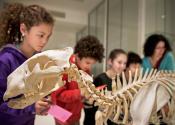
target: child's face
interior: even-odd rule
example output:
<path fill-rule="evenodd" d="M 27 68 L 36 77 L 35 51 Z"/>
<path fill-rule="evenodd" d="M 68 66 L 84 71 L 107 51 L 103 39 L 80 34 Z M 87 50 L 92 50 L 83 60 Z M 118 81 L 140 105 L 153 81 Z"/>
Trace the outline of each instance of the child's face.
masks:
<path fill-rule="evenodd" d="M 138 69 L 138 72 L 141 67 L 141 64 L 139 63 L 133 63 L 129 65 L 128 70 L 130 70 L 132 75 L 136 75 L 135 74 L 136 69 Z"/>
<path fill-rule="evenodd" d="M 32 28 L 28 31 L 26 30 L 24 38 L 24 41 L 28 46 L 29 47 L 32 49 L 34 50 L 32 51 L 41 51 L 46 44 L 47 44 L 48 40 L 52 33 L 53 26 L 48 24 L 42 23 L 36 26 L 30 27 Z"/>
<path fill-rule="evenodd" d="M 111 68 L 118 74 L 119 74 L 126 68 L 127 56 L 124 54 L 121 54 L 117 55 L 115 59 L 111 62 Z"/>
<path fill-rule="evenodd" d="M 97 61 L 93 58 L 89 57 L 84 57 L 80 59 L 77 55 L 76 59 L 76 63 L 79 68 L 84 71 L 88 73 L 91 71 L 92 67 Z"/>

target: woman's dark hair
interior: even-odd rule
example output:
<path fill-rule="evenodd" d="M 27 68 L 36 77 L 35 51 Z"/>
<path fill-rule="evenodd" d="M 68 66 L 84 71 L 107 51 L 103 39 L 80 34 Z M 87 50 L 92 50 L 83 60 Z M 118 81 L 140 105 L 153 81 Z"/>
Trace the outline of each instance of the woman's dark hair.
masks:
<path fill-rule="evenodd" d="M 161 41 L 163 41 L 165 44 L 165 52 L 170 51 L 172 50 L 170 46 L 169 42 L 167 38 L 160 34 L 154 34 L 150 36 L 146 39 L 146 41 L 144 45 L 144 54 L 146 57 L 154 55 L 153 54 L 157 44 Z"/>
<path fill-rule="evenodd" d="M 130 64 L 134 64 L 138 63 L 141 64 L 142 62 L 142 60 L 139 55 L 133 52 L 128 52 L 127 57 L 128 57 L 126 67 L 129 67 Z"/>
<path fill-rule="evenodd" d="M 14 4 L 9 4 L 5 6 L 4 10 L 0 13 L 0 34 L 0 47 L 5 44 L 10 43 L 18 43 L 22 42 L 21 39 L 20 24 L 24 23 L 28 31 L 30 30 L 32 26 L 36 26 L 42 23 L 47 23 L 45 24 L 53 25 L 54 24 L 54 20 L 50 14 L 42 7 L 37 5 L 33 5 L 25 6 L 23 4 L 17 3 L 12 3 Z"/>
<path fill-rule="evenodd" d="M 110 52 L 109 56 L 109 60 L 110 58 L 112 62 L 119 54 L 123 54 L 127 55 L 127 53 L 122 49 L 114 49 Z"/>
<path fill-rule="evenodd" d="M 89 35 L 87 36 L 82 38 L 78 41 L 77 42 L 74 49 L 74 53 L 79 55 L 78 56 L 81 60 L 84 57 L 90 57 L 98 61 L 99 62 L 101 62 L 104 56 L 103 53 L 104 55 L 104 48 L 103 46 L 98 39 L 94 36 Z"/>

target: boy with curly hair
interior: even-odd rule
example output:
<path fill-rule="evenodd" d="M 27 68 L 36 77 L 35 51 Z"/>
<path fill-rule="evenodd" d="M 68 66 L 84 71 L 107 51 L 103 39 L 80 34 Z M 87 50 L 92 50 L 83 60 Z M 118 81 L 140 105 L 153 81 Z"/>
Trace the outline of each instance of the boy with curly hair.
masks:
<path fill-rule="evenodd" d="M 96 62 L 101 62 L 104 56 L 103 53 L 104 53 L 104 49 L 103 46 L 97 38 L 93 36 L 88 36 L 84 37 L 77 42 L 74 49 L 74 62 L 77 66 L 80 69 L 90 74 L 92 67 Z M 69 111 L 73 114 L 72 115 L 68 120 L 66 124 L 67 125 L 78 125 L 81 113 L 81 109 L 83 108 L 83 104 L 80 89 L 79 91 L 78 85 L 76 81 L 67 82 L 62 88 L 61 88 L 56 91 L 51 95 L 53 100 L 56 100 L 56 104 Z M 56 119 L 56 124 L 59 125 L 59 123 Z"/>

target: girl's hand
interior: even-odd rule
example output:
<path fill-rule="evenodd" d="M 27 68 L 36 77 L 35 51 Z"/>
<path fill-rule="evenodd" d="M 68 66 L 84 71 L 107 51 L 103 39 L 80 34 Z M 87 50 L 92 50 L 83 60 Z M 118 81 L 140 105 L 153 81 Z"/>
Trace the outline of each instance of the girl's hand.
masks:
<path fill-rule="evenodd" d="M 36 114 L 39 115 L 47 115 L 48 113 L 49 107 L 50 109 L 51 101 L 49 99 L 45 98 L 43 98 L 43 99 L 36 102 L 35 105 Z"/>

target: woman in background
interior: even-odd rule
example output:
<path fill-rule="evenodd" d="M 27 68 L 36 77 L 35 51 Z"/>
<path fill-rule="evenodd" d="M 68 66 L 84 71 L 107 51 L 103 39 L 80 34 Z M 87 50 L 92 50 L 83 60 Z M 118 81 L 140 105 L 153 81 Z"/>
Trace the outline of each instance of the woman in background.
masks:
<path fill-rule="evenodd" d="M 52 16 L 42 7 L 37 5 L 33 5 L 25 6 L 21 4 L 16 3 L 7 5 L 5 9 L 1 12 L 0 19 L 0 46 L 2 47 L 0 53 L 0 110 L 0 124 L 7 125 L 34 125 L 35 114 L 46 115 L 48 110 L 50 106 L 48 101 L 45 98 L 39 101 L 34 104 L 23 109 L 13 109 L 7 106 L 7 102 L 4 102 L 3 99 L 4 92 L 6 91 L 7 85 L 7 76 L 11 73 L 17 68 L 25 61 L 29 58 L 36 53 L 41 51 L 48 41 L 49 37 L 51 36 L 54 23 Z"/>
<path fill-rule="evenodd" d="M 144 69 L 144 70 L 154 68 L 160 70 L 170 70 L 175 71 L 175 62 L 174 57 L 172 53 L 172 50 L 167 39 L 162 35 L 160 34 L 154 34 L 150 36 L 149 36 L 146 41 L 144 45 L 144 56 L 145 56 L 142 61 L 142 65 Z M 165 105 L 163 108 L 166 114 L 169 110 L 168 105 Z M 167 125 L 164 122 L 160 124 L 163 125 Z"/>
<path fill-rule="evenodd" d="M 162 35 L 160 34 L 154 34 L 150 36 L 146 39 L 146 41 L 144 45 L 144 57 L 142 63 L 142 65 L 145 71 L 148 67 L 148 69 L 155 68 L 159 70 L 175 70 L 175 62 L 174 57 L 172 53 L 172 50 L 167 39 Z"/>

